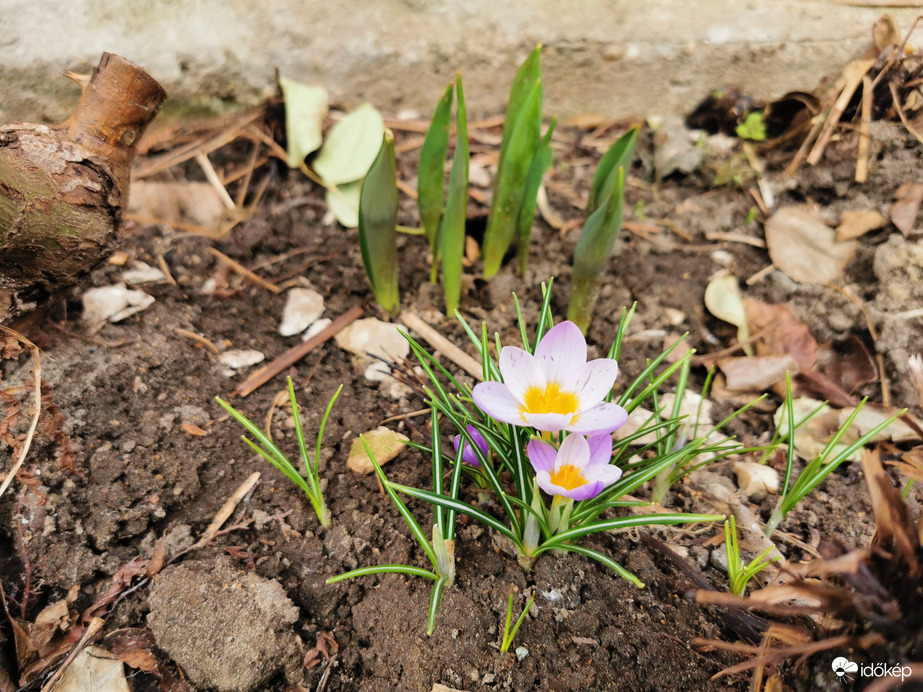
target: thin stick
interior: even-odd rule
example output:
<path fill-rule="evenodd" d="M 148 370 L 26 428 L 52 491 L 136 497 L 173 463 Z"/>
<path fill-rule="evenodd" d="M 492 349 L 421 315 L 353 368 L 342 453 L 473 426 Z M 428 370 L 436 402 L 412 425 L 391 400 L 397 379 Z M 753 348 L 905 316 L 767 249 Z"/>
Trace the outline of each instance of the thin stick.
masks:
<path fill-rule="evenodd" d="M 707 240 L 712 240 L 741 243 L 750 245 L 759 248 L 766 249 L 766 242 L 762 239 L 735 232 L 707 232 L 705 236 Z"/>
<path fill-rule="evenodd" d="M 844 112 L 856 90 L 869 70 L 874 64 L 875 60 L 858 60 L 850 62 L 844 69 L 845 84 L 839 96 L 832 107 L 826 120 L 824 127 L 807 158 L 807 163 L 813 166 L 818 164 Z"/>
<path fill-rule="evenodd" d="M 105 622 L 102 618 L 94 617 L 88 625 L 80 639 L 73 647 L 68 655 L 62 663 L 41 689 L 41 692 L 51 692 L 64 674 L 79 654 L 104 626 Z"/>
<path fill-rule="evenodd" d="M 355 306 L 337 318 L 328 326 L 309 340 L 297 345 L 249 377 L 235 389 L 232 394 L 245 397 L 257 389 L 287 368 L 293 365 L 313 350 L 324 343 L 348 325 L 364 314 L 363 307 Z"/>
<path fill-rule="evenodd" d="M 275 294 L 280 293 L 282 289 L 278 286 L 260 277 L 242 265 L 218 250 L 210 247 L 209 252 L 219 259 L 227 264 L 235 271 L 256 284 Z"/>
<path fill-rule="evenodd" d="M 208 544 L 215 536 L 227 520 L 234 512 L 241 501 L 253 488 L 259 480 L 261 476 L 261 472 L 253 472 L 234 492 L 215 515 L 215 517 L 206 529 L 197 543 L 192 546 L 189 551 L 200 548 Z"/>
<path fill-rule="evenodd" d="M 473 377 L 479 380 L 483 377 L 483 367 L 473 358 L 452 343 L 437 331 L 412 312 L 404 311 L 401 315 L 400 319 L 403 324 L 419 334 L 434 348 Z"/>
<path fill-rule="evenodd" d="M 872 114 L 872 90 L 870 77 L 865 75 L 862 82 L 863 88 L 861 107 L 861 118 L 859 128 L 859 138 L 857 150 L 857 159 L 855 177 L 855 182 L 862 183 L 867 182 L 869 170 L 870 130 L 870 125 Z"/>
<path fill-rule="evenodd" d="M 1 330 L 30 349 L 34 364 L 33 372 L 34 392 L 34 411 L 32 421 L 20 450 L 18 459 L 7 475 L 0 489 L 1 498 L 22 466 L 30 448 L 39 421 L 41 410 L 41 365 L 38 347 L 21 334 L 7 327 L 0 325 Z"/>
<path fill-rule="evenodd" d="M 208 182 L 215 189 L 226 209 L 235 209 L 237 208 L 233 200 L 227 190 L 221 182 L 218 175 L 207 156 L 203 152 L 198 152 L 195 156 L 196 161 L 202 169 Z"/>
<path fill-rule="evenodd" d="M 159 253 L 156 256 L 158 266 L 165 276 L 167 280 L 171 285 L 176 286 L 178 285 L 170 270 L 168 265 L 163 255 Z"/>
<path fill-rule="evenodd" d="M 205 337 L 194 332 L 180 328 L 174 327 L 175 332 L 180 335 L 195 341 L 201 344 L 217 356 L 219 351 L 215 344 Z"/>

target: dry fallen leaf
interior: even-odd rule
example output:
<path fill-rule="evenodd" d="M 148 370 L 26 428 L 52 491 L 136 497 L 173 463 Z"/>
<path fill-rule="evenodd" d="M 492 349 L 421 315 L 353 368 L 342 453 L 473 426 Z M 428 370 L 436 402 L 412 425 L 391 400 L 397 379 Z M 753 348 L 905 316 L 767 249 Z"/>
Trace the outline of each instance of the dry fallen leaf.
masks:
<path fill-rule="evenodd" d="M 181 424 L 181 429 L 186 433 L 190 435 L 197 436 L 206 436 L 207 432 L 199 426 L 192 423 L 185 422 Z"/>
<path fill-rule="evenodd" d="M 786 207 L 780 209 L 767 220 L 765 227 L 766 242 L 773 265 L 795 281 L 804 284 L 825 284 L 840 278 L 858 246 L 854 240 L 837 242 L 834 230 L 819 221 L 813 214 L 799 207 Z"/>
<path fill-rule="evenodd" d="M 760 301 L 743 300 L 748 323 L 752 332 L 763 334 L 755 344 L 757 355 L 773 355 L 788 354 L 797 362 L 799 371 L 804 372 L 811 370 L 816 362 L 816 343 L 807 324 L 800 320 L 787 305 L 765 303 Z"/>
<path fill-rule="evenodd" d="M 406 447 L 407 437 L 383 426 L 362 435 L 377 463 L 383 465 L 394 458 Z M 367 475 L 374 471 L 374 467 L 360 438 L 356 438 L 351 446 L 347 463 L 351 471 Z"/>
<path fill-rule="evenodd" d="M 723 275 L 711 280 L 705 288 L 704 302 L 707 309 L 716 317 L 738 327 L 738 342 L 745 342 L 749 337 L 748 323 L 743 301 L 739 290 L 737 278 L 732 275 Z M 752 348 L 748 345 L 743 348 L 748 355 L 752 355 Z"/>
<path fill-rule="evenodd" d="M 836 238 L 837 242 L 855 239 L 871 231 L 885 227 L 890 221 L 877 210 L 868 209 L 859 211 L 846 211 L 842 213 L 839 224 L 836 230 Z"/>
<path fill-rule="evenodd" d="M 916 228 L 916 221 L 923 199 L 923 183 L 905 183 L 899 187 L 895 194 L 895 201 L 892 205 L 890 211 L 891 220 L 904 236 L 908 237 Z"/>
<path fill-rule="evenodd" d="M 734 357 L 718 360 L 717 364 L 725 376 L 727 390 L 736 391 L 762 392 L 769 389 L 778 382 L 784 380 L 785 373 L 790 372 L 793 376 L 798 370 L 798 364 L 792 356 L 785 354 L 748 357 Z"/>
<path fill-rule="evenodd" d="M 225 212 L 224 202 L 212 185 L 204 182 L 160 182 L 141 180 L 132 183 L 129 201 L 128 213 L 143 219 L 156 219 L 159 223 L 172 224 L 188 224 L 216 231 L 221 227 Z"/>

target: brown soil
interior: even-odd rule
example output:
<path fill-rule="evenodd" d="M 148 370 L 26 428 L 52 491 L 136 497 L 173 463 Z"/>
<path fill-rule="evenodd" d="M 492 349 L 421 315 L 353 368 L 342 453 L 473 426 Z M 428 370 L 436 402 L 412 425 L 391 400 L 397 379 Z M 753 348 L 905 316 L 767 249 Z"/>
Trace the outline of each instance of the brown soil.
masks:
<path fill-rule="evenodd" d="M 749 673 L 711 680 L 711 676 L 742 658 L 696 647 L 693 638 L 741 641 L 742 634 L 723 612 L 692 603 L 690 577 L 637 537 L 623 533 L 596 537 L 587 542 L 636 573 L 647 585 L 642 591 L 586 558 L 546 555 L 527 573 L 476 523 L 463 522 L 456 548 L 458 580 L 446 593 L 434 635 L 425 636 L 429 582 L 402 576 L 371 576 L 328 587 L 324 580 L 347 569 L 381 563 L 426 563 L 373 476 L 357 476 L 345 467 L 351 440 L 393 416 L 423 408 L 420 398 L 389 399 L 363 377 L 363 368 L 331 341 L 292 368 L 311 441 L 328 398 L 340 383 L 345 387 L 325 432 L 325 494 L 333 514 L 333 527 L 321 530 L 309 504 L 283 476 L 250 452 L 213 397 L 227 397 L 243 376 L 226 377 L 214 354 L 175 330 L 205 335 L 216 346 L 260 350 L 271 360 L 298 342 L 275 332 L 285 297 L 227 276 L 209 246 L 250 267 L 300 247 L 304 252 L 264 269 L 267 278 L 301 275 L 327 299 L 325 316 L 336 317 L 358 304 L 377 315 L 363 271 L 356 233 L 324 221 L 323 195 L 299 175 L 278 172 L 256 215 L 218 242 L 161 227 L 129 227 L 123 250 L 154 266 L 162 253 L 177 283 L 144 286 L 156 300 L 151 308 L 88 339 L 45 327 L 42 378 L 63 416 L 63 439 L 39 435 L 25 465 L 38 482 L 32 490 L 15 485 L 0 501 L 0 576 L 7 595 L 20 600 L 30 578 L 28 618 L 78 584 L 77 610 L 88 607 L 106 591 L 115 572 L 135 557 L 151 557 L 160 538 L 167 537 L 168 555 L 192 544 L 247 475 L 260 470 L 262 479 L 228 524 L 237 527 L 177 561 L 227 571 L 227 563 L 278 583 L 297 609 L 298 659 L 326 632 L 338 645 L 332 659 L 305 671 L 285 644 L 260 663 L 271 676 L 261 689 L 427 690 L 437 683 L 464 690 L 694 690 L 747 689 Z M 617 387 L 624 386 L 671 336 L 689 330 L 692 346 L 706 353 L 731 344 L 734 330 L 708 315 L 701 301 L 707 279 L 722 266 L 745 279 L 770 263 L 766 251 L 748 244 L 708 240 L 706 234 L 729 231 L 760 239 L 761 224 L 745 222 L 753 199 L 736 187 L 710 190 L 704 178 L 691 177 L 628 186 L 626 209 L 642 201 L 649 219 L 669 219 L 680 232 L 622 233 L 589 337 L 597 356 L 611 342 L 622 307 L 638 301 Z M 832 220 L 844 209 L 886 208 L 899 184 L 921 180 L 918 145 L 901 127 L 879 134 L 881 149 L 870 184 L 852 184 L 850 147 L 833 148 L 821 169 L 806 169 L 780 196 L 780 203 L 814 203 Z M 553 310 L 558 319 L 566 312 L 570 263 L 577 231 L 564 235 L 537 221 L 527 276 L 518 278 L 511 262 L 493 282 L 471 281 L 462 308 L 474 323 L 483 321 L 507 343 L 517 338 L 511 294 L 516 291 L 528 317 L 536 313 L 541 282 L 556 276 Z M 872 530 L 868 497 L 857 465 L 846 465 L 783 524 L 783 530 L 812 545 L 819 535 L 865 546 Z M 789 304 L 820 341 L 854 334 L 874 349 L 862 311 L 832 288 L 798 286 L 777 272 L 745 290 L 749 297 Z M 875 257 L 887 245 L 906 252 L 911 244 L 890 227 L 866 236 L 842 283 L 877 310 L 895 312 L 920 306 L 919 266 L 902 265 L 911 284 L 904 305 L 874 303 L 882 288 Z M 581 216 L 565 191 L 584 194 L 598 153 L 581 146 L 581 133 L 572 130 L 572 144 L 549 184 L 550 203 L 567 220 Z M 894 405 L 916 404 L 906 373 L 906 355 L 922 343 L 919 319 L 879 335 Z M 401 303 L 425 314 L 440 307 L 439 291 L 427 285 L 428 263 L 422 238 L 401 239 Z M 105 631 L 147 627 L 153 598 L 146 581 L 107 610 Z M 714 525 L 701 532 L 659 531 L 654 535 L 691 548 L 689 566 L 721 590 L 727 577 L 710 563 L 703 539 L 718 532 Z M 498 651 L 509 590 L 516 590 L 516 613 L 532 593 L 535 604 L 514 643 L 521 656 Z M 408 449 L 384 469 L 391 480 L 420 487 L 429 486 L 429 461 Z M 234 405 L 261 423 L 284 382 L 280 377 Z M 749 417 L 733 430 L 746 442 L 768 439 L 770 420 L 762 414 Z M 711 509 L 694 486 L 682 485 L 667 502 L 682 509 Z M 276 408 L 272 433 L 282 449 L 295 450 L 285 410 Z M 158 618 L 182 619 L 194 598 L 158 602 Z M 387 424 L 423 443 L 426 417 Z M 205 296 L 201 286 L 211 276 L 230 283 L 228 291 Z M 436 325 L 460 346 L 468 348 L 458 324 L 446 321 Z M 120 268 L 109 266 L 93 274 L 93 286 L 115 282 Z M 131 679 L 135 689 L 158 689 L 155 677 L 142 673 Z M 199 648 L 237 646 L 224 630 Z M 24 380 L 25 359 L 4 374 L 7 385 Z M 431 507 L 409 503 L 424 526 L 431 525 Z M 75 456 L 72 470 L 58 463 L 65 442 Z M 412 179 L 416 153 L 401 161 L 404 180 Z M 85 333 L 72 303 L 67 330 Z M 409 199 L 400 221 L 417 223 Z M 859 391 L 881 401 L 877 382 Z M 180 663 L 188 653 L 171 644 L 169 654 Z M 796 561 L 801 550 L 783 541 L 782 548 Z M 649 160 L 649 141 L 641 146 L 641 162 Z M 27 415 L 21 414 L 14 429 L 25 430 Z M 484 209 L 471 203 L 470 216 L 483 215 Z M 731 478 L 726 464 L 716 471 Z"/>

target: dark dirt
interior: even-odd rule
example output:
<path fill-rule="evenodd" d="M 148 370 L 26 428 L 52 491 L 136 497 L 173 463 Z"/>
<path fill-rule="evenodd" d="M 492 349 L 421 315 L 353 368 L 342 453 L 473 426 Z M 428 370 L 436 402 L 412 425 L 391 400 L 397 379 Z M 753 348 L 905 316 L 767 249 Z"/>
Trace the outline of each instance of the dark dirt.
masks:
<path fill-rule="evenodd" d="M 66 334 L 45 326 L 42 376 L 63 416 L 62 430 L 75 456 L 72 471 L 58 463 L 62 443 L 38 436 L 25 466 L 37 481 L 31 489 L 16 485 L 0 501 L 0 578 L 8 596 L 21 600 L 29 577 L 29 617 L 79 584 L 78 611 L 104 594 L 115 571 L 137 556 L 150 557 L 166 535 L 169 555 L 194 543 L 233 491 L 255 470 L 263 477 L 228 523 L 235 528 L 180 559 L 201 568 L 231 560 L 238 568 L 278 582 L 299 613 L 288 633 L 299 636 L 305 654 L 325 632 L 337 641 L 319 666 L 284 674 L 281 658 L 260 689 L 380 690 L 430 690 L 436 682 L 458 689 L 569 690 L 694 690 L 747 689 L 749 673 L 709 679 L 743 657 L 695 647 L 693 638 L 740 641 L 741 635 L 718 609 L 700 607 L 689 599 L 694 583 L 677 567 L 627 533 L 602 536 L 588 542 L 637 574 L 647 585 L 642 591 L 593 562 L 573 555 L 544 555 L 529 574 L 500 549 L 481 525 L 465 523 L 456 545 L 458 583 L 446 592 L 435 635 L 425 636 L 429 582 L 402 576 L 370 576 L 328 587 L 325 578 L 359 566 L 399 562 L 426 562 L 373 476 L 357 476 L 345 467 L 351 440 L 387 419 L 423 407 L 420 398 L 389 399 L 363 377 L 363 368 L 331 341 L 292 368 L 310 442 L 328 400 L 339 383 L 345 387 L 324 434 L 329 454 L 322 472 L 334 525 L 321 530 L 308 502 L 288 480 L 250 452 L 213 397 L 227 397 L 244 375 L 225 376 L 214 354 L 175 330 L 203 335 L 220 348 L 257 349 L 271 359 L 298 342 L 275 332 L 285 299 L 230 275 L 208 250 L 211 245 L 248 267 L 304 249 L 260 272 L 266 278 L 300 275 L 326 298 L 325 317 L 336 317 L 357 304 L 378 317 L 365 281 L 356 234 L 325 221 L 321 193 L 298 175 L 277 173 L 256 215 L 219 241 L 162 228 L 129 225 L 123 248 L 131 258 L 154 264 L 162 253 L 177 284 L 146 285 L 154 306 L 89 338 L 71 303 Z M 745 279 L 770 263 L 765 248 L 707 239 L 706 234 L 729 231 L 761 239 L 761 224 L 746 221 L 753 198 L 735 187 L 710 190 L 706 179 L 693 176 L 653 183 L 640 167 L 627 191 L 627 210 L 643 200 L 647 219 L 668 219 L 680 232 L 622 232 L 589 336 L 592 354 L 601 355 L 613 337 L 622 308 L 638 300 L 616 387 L 623 387 L 672 336 L 689 330 L 692 346 L 705 353 L 730 345 L 735 331 L 706 313 L 701 299 L 708 278 L 722 267 Z M 895 189 L 909 178 L 921 183 L 918 146 L 904 130 L 892 126 L 880 141 L 879 163 L 868 186 L 854 185 L 848 146 L 834 147 L 821 169 L 807 169 L 780 195 L 782 203 L 816 202 L 833 221 L 844 208 L 886 208 Z M 538 220 L 526 277 L 517 277 L 511 262 L 491 284 L 471 281 L 461 310 L 509 343 L 518 338 L 510 292 L 517 292 L 528 319 L 537 309 L 541 282 L 556 276 L 553 310 L 558 319 L 567 311 L 569 266 L 577 230 L 563 236 Z M 906 355 L 921 344 L 920 318 L 888 322 L 888 315 L 920 306 L 920 264 L 896 263 L 912 283 L 903 302 L 882 303 L 884 276 L 876 275 L 876 254 L 887 245 L 909 254 L 913 244 L 890 227 L 865 236 L 843 282 L 871 306 L 884 330 L 879 341 L 896 406 L 916 403 L 906 376 Z M 820 536 L 865 546 L 872 532 L 869 501 L 858 465 L 846 465 L 781 526 L 784 531 L 812 546 Z M 789 304 L 820 341 L 854 334 L 874 348 L 860 308 L 831 288 L 798 286 L 776 271 L 744 291 L 748 297 Z M 576 219 L 598 154 L 575 128 L 566 132 L 548 188 L 551 205 L 565 220 Z M 402 238 L 401 302 L 427 317 L 440 308 L 439 292 L 427 285 L 428 263 L 422 238 Z M 107 630 L 145 626 L 158 578 L 121 598 L 105 615 Z M 726 574 L 695 559 L 717 527 L 656 532 L 666 542 L 695 547 L 689 565 L 719 589 L 726 589 Z M 524 657 L 498 651 L 509 590 L 516 590 L 516 613 L 533 593 L 535 604 L 514 643 Z M 429 461 L 409 448 L 385 468 L 390 479 L 423 488 L 429 484 Z M 234 405 L 260 423 L 285 383 L 279 378 Z M 734 430 L 748 443 L 769 439 L 771 420 L 762 414 L 749 417 Z M 667 505 L 712 510 L 695 488 L 680 486 Z M 272 434 L 282 449 L 295 449 L 285 410 L 275 409 Z M 425 416 L 387 423 L 422 443 Z M 224 632 L 204 633 L 197 645 L 208 650 L 230 646 Z M 121 269 L 109 266 L 93 274 L 93 286 L 113 284 Z M 464 349 L 468 346 L 458 325 L 445 321 L 435 325 Z M 400 159 L 401 178 L 412 181 L 416 151 Z M 136 689 L 157 689 L 155 677 L 142 673 L 132 679 Z M 5 384 L 18 386 L 25 374 L 7 362 Z M 413 203 L 406 199 L 400 222 L 416 225 Z M 796 544 L 779 541 L 791 560 L 805 555 Z M 881 401 L 880 385 L 870 383 L 859 392 Z M 201 286 L 214 276 L 220 290 L 205 296 Z M 410 502 L 426 526 L 432 509 Z M 27 416 L 21 413 L 13 430 L 25 430 Z M 173 619 L 189 606 L 177 598 Z M 182 424 L 197 425 L 205 434 L 192 434 Z M 468 216 L 486 212 L 473 202 Z M 757 509 L 768 517 L 771 501 Z M 705 369 L 694 373 L 700 387 Z"/>

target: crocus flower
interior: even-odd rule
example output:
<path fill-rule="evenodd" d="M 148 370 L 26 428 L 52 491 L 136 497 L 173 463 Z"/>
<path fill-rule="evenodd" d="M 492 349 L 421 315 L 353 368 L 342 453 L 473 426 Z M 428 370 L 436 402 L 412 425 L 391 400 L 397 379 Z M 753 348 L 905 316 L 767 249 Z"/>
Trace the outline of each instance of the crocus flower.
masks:
<path fill-rule="evenodd" d="M 457 454 L 460 444 L 462 448 L 462 461 L 472 466 L 480 467 L 480 462 L 474 450 L 460 434 L 454 437 L 454 446 Z M 473 426 L 469 425 L 466 428 L 478 449 L 486 456 L 489 451 L 487 440 Z"/>
<path fill-rule="evenodd" d="M 623 471 L 610 463 L 612 454 L 612 437 L 608 434 L 596 435 L 588 438 L 575 434 L 566 437 L 559 449 L 537 439 L 532 439 L 527 446 L 527 455 L 536 473 L 536 480 L 540 488 L 549 494 L 568 498 L 579 501 L 594 497 L 621 477 Z"/>
<path fill-rule="evenodd" d="M 613 359 L 601 358 L 587 362 L 587 346 L 583 334 L 573 322 L 565 321 L 549 330 L 536 348 L 534 356 L 523 349 L 512 346 L 502 348 L 499 358 L 499 369 L 504 382 L 482 382 L 473 388 L 473 400 L 481 410 L 499 421 L 520 426 L 531 426 L 541 431 L 556 432 L 563 430 L 587 435 L 612 432 L 627 421 L 627 413 L 622 407 L 604 401 L 618 375 L 618 365 Z"/>

